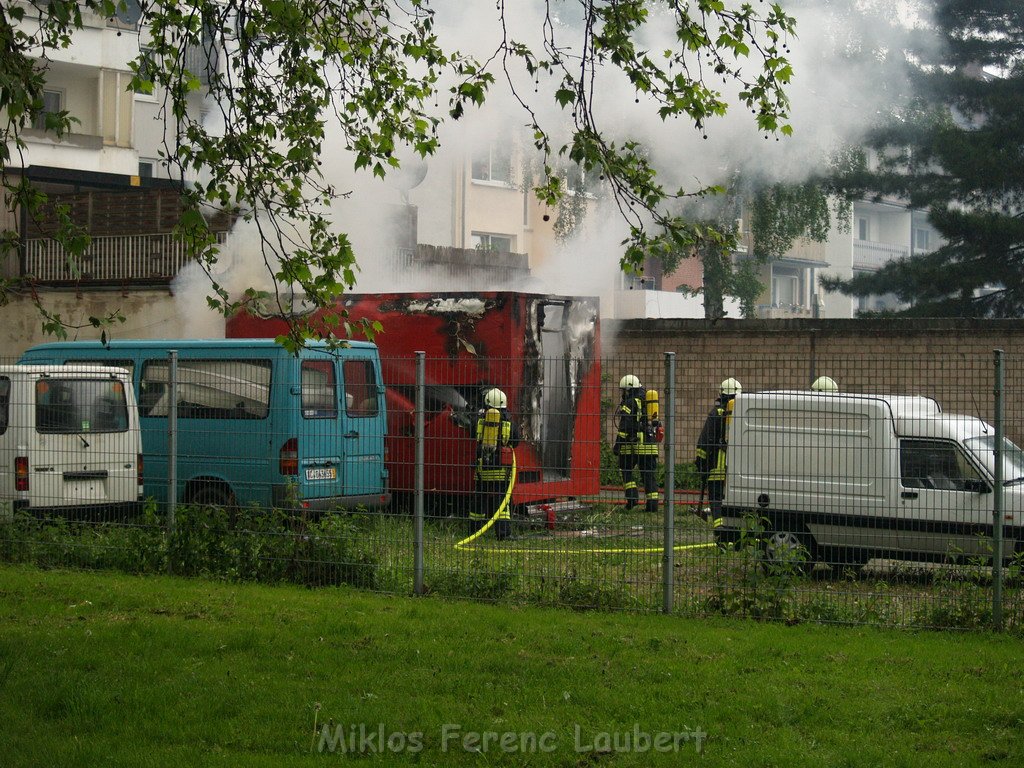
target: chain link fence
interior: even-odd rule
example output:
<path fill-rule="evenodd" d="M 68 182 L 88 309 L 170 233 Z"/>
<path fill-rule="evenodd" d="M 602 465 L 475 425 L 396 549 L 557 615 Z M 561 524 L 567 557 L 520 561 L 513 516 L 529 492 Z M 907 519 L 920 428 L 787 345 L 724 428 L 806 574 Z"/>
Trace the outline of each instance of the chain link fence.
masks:
<path fill-rule="evenodd" d="M 1024 614 L 1020 593 L 1024 507 L 1024 413 L 1019 405 L 1022 364 L 991 349 L 944 358 L 870 351 L 853 357 L 755 355 L 710 357 L 668 353 L 601 359 L 575 349 L 556 356 L 493 358 L 476 349 L 473 355 L 376 357 L 375 349 L 313 351 L 298 359 L 257 347 L 227 350 L 102 348 L 36 358 L 37 368 L 0 367 L 0 443 L 3 463 L 0 561 L 316 586 L 347 584 L 378 591 L 597 609 L 920 627 L 1020 627 Z M 622 425 L 620 380 L 635 375 L 651 472 L 631 471 L 636 445 L 614 447 Z M 696 466 L 699 436 L 720 407 L 726 444 L 708 450 L 724 450 L 724 487 L 715 488 L 714 466 Z M 723 379 L 736 378 L 743 390 L 730 402 L 718 390 Z M 500 388 L 506 402 L 493 421 L 487 392 Z M 42 366 L 70 362 L 93 367 L 59 375 Z M 810 389 L 821 375 L 835 382 L 835 391 Z M 121 365 L 123 377 L 96 365 Z"/>

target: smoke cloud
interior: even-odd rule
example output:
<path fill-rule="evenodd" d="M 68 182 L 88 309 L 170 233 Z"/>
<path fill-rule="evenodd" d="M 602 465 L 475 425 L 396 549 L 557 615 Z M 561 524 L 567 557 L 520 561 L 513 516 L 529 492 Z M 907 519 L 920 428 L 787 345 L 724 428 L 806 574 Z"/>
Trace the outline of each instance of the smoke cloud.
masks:
<path fill-rule="evenodd" d="M 624 76 L 608 67 L 594 82 L 594 113 L 605 135 L 612 141 L 637 140 L 648 146 L 667 187 L 697 188 L 726 181 L 736 172 L 795 183 L 824 168 L 830 153 L 843 144 L 855 143 L 906 89 L 899 65 L 899 32 L 880 22 L 880 11 L 892 15 L 891 6 L 789 0 L 784 6 L 797 20 L 797 38 L 786 41 L 795 74 L 790 87 L 792 138 L 759 135 L 752 115 L 738 105 L 735 83 L 716 83 L 732 107 L 727 115 L 710 121 L 703 132 L 684 120 L 661 121 L 653 103 L 639 95 Z M 598 197 L 591 202 L 588 217 L 571 237 L 555 242 L 550 256 L 543 261 L 531 254 L 531 277 L 518 284 L 485 283 L 466 274 L 455 284 L 447 271 L 409 267 L 394 255 L 407 227 L 409 206 L 417 211 L 416 241 L 427 244 L 472 248 L 453 224 L 461 215 L 455 183 L 473 148 L 495 140 L 514 141 L 532 151 L 528 114 L 510 91 L 498 61 L 490 61 L 496 80 L 485 105 L 441 126 L 439 152 L 423 161 L 408 151 L 399 155 L 404 168 L 383 180 L 353 170 L 353 157 L 341 149 L 325 154 L 323 170 L 327 181 L 346 194 L 338 199 L 333 210 L 338 227 L 349 235 L 359 263 L 355 291 L 523 290 L 557 294 L 601 296 L 605 302 L 620 280 L 619 261 L 628 227 L 612 201 Z M 444 46 L 488 61 L 499 47 L 501 28 L 494 3 L 436 2 L 436 31 Z M 272 283 L 251 224 L 240 223 L 231 234 L 215 278 L 235 295 L 250 286 L 270 290 Z M 535 111 L 537 121 L 557 139 L 567 137 L 571 117 L 558 107 L 552 95 L 559 82 L 542 78 L 534 83 L 519 69 L 510 73 L 511 83 Z M 540 49 L 547 5 L 536 0 L 511 6 L 506 19 L 508 37 Z M 173 290 L 187 304 L 182 313 L 201 335 L 213 334 L 218 318 L 208 324 L 200 317 L 213 314 L 194 298 L 209 293 L 200 289 L 209 278 L 197 271 L 182 271 Z M 559 44 L 579 48 L 578 6 L 567 3 L 551 4 L 563 16 L 549 18 Z M 666 17 L 646 25 L 643 48 L 655 52 L 675 45 L 673 22 Z M 343 147 L 342 137 L 328 133 L 325 147 Z M 523 209 L 536 208 L 536 204 L 526 198 Z M 443 94 L 437 110 L 444 112 Z"/>

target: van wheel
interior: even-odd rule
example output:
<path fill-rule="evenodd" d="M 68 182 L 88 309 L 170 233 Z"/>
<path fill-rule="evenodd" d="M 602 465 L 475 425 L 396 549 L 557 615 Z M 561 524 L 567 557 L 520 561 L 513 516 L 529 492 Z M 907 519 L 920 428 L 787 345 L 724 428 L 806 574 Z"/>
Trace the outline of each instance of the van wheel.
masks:
<path fill-rule="evenodd" d="M 799 534 L 789 531 L 774 531 L 767 534 L 763 544 L 766 563 L 771 569 L 780 569 L 791 568 L 801 572 L 808 573 L 814 568 L 816 561 L 816 548 L 813 538 L 806 534 Z"/>
<path fill-rule="evenodd" d="M 220 486 L 210 485 L 200 487 L 193 492 L 188 502 L 203 507 L 218 507 L 229 508 L 234 506 L 234 497 L 228 489 Z"/>

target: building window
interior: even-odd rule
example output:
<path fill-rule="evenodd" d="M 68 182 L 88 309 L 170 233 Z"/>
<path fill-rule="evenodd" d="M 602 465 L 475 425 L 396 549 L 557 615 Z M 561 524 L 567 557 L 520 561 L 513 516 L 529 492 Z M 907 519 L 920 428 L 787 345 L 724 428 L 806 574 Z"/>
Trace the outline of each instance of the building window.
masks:
<path fill-rule="evenodd" d="M 44 90 L 42 96 L 42 109 L 33 117 L 32 128 L 39 130 L 46 130 L 47 126 L 46 121 L 47 115 L 59 113 L 62 109 L 63 105 L 63 95 L 62 91 L 54 90 Z"/>
<path fill-rule="evenodd" d="M 866 242 L 869 238 L 869 225 L 867 217 L 857 217 L 857 225 L 858 239 Z"/>
<path fill-rule="evenodd" d="M 141 178 L 152 178 L 154 165 L 153 161 L 140 159 L 138 167 L 138 176 Z"/>
<path fill-rule="evenodd" d="M 915 227 L 913 233 L 913 248 L 917 251 L 929 251 L 929 237 L 930 233 L 927 228 Z"/>
<path fill-rule="evenodd" d="M 147 81 L 152 83 L 154 74 L 157 70 L 154 50 L 144 47 L 140 49 L 140 55 L 138 61 L 138 76 L 141 81 Z M 149 96 L 153 96 L 155 87 L 152 87 L 147 91 L 138 87 L 134 90 L 136 95 Z"/>
<path fill-rule="evenodd" d="M 603 179 L 603 169 L 597 165 L 586 172 L 581 165 L 570 165 L 567 169 L 565 175 L 565 186 L 567 191 L 574 193 L 592 194 L 599 189 Z"/>
<path fill-rule="evenodd" d="M 772 305 L 779 307 L 799 307 L 804 306 L 803 293 L 801 286 L 801 277 L 798 269 L 773 266 L 772 275 Z"/>
<path fill-rule="evenodd" d="M 504 235 L 481 233 L 474 232 L 472 235 L 473 244 L 475 249 L 491 251 L 503 253 L 509 253 L 513 252 L 513 237 L 508 235 Z"/>
<path fill-rule="evenodd" d="M 510 142 L 492 144 L 474 153 L 472 160 L 472 180 L 477 181 L 493 182 L 511 184 L 511 146 Z"/>

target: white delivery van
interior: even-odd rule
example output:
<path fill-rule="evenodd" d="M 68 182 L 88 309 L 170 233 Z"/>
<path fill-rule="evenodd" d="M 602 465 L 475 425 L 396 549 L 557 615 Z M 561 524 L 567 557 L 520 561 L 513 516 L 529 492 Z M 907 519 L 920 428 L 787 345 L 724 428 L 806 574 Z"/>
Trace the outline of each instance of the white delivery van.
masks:
<path fill-rule="evenodd" d="M 876 556 L 917 560 L 942 560 L 958 553 L 968 557 L 992 554 L 995 429 L 974 416 L 946 414 L 932 398 L 821 392 L 777 391 L 737 395 L 729 428 L 726 487 L 720 540 L 736 540 L 749 514 L 767 520 L 766 546 L 769 556 L 802 544 L 814 559 L 857 564 Z M 1024 453 L 1009 440 L 1003 442 L 1004 558 L 1021 551 L 1024 538 Z"/>
<path fill-rule="evenodd" d="M 5 517 L 18 510 L 109 519 L 137 512 L 142 496 L 142 455 L 137 407 L 129 373 L 124 369 L 89 365 L 0 365 L 0 499 Z"/>

